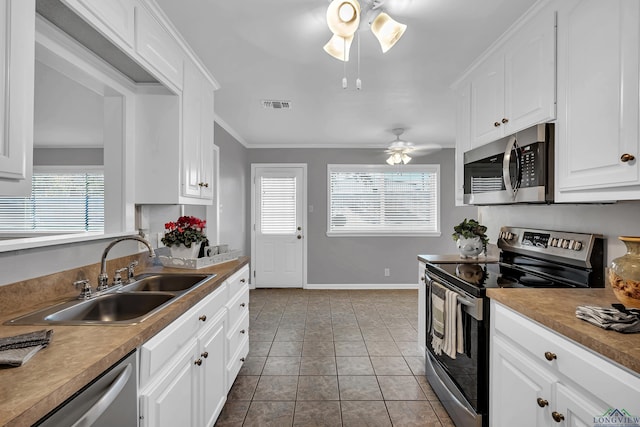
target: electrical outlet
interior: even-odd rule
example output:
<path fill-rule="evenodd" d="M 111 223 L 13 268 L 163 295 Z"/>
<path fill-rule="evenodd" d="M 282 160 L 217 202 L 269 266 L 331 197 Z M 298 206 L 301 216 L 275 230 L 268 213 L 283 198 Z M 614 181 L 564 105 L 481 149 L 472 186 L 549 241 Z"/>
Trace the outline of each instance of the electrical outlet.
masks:
<path fill-rule="evenodd" d="M 389 268 L 385 268 L 384 271 L 384 275 L 385 277 L 389 277 L 390 275 L 390 270 Z"/>

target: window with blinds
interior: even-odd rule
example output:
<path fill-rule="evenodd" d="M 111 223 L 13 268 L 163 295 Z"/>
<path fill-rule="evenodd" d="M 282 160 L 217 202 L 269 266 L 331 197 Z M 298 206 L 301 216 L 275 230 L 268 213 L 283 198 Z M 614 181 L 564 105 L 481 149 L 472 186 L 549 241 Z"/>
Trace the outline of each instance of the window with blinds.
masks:
<path fill-rule="evenodd" d="M 439 208 L 439 165 L 405 165 L 401 166 L 357 165 L 328 165 L 328 235 L 395 235 L 400 234 L 421 235 L 436 234 L 440 232 Z"/>
<path fill-rule="evenodd" d="M 19 232 L 65 232 L 104 231 L 104 171 L 78 172 L 51 172 L 34 171 L 33 176 L 31 198 L 0 197 L 0 232 L 14 233 Z"/>
<path fill-rule="evenodd" d="M 297 225 L 296 214 L 296 177 L 268 177 L 262 176 L 260 180 L 261 197 L 260 212 L 260 229 L 262 234 L 281 235 L 286 235 L 295 234 Z"/>

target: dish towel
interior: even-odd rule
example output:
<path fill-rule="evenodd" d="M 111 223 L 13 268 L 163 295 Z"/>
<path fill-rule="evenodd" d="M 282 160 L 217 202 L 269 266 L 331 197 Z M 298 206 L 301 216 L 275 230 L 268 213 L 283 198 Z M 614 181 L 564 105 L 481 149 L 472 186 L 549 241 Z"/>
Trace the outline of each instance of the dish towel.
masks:
<path fill-rule="evenodd" d="M 0 365 L 19 366 L 25 363 L 39 351 L 50 343 L 53 334 L 53 330 L 42 330 L 10 337 L 0 338 Z"/>
<path fill-rule="evenodd" d="M 443 352 L 454 360 L 459 350 L 458 344 L 459 338 L 462 338 L 462 323 L 461 308 L 457 298 L 458 293 L 447 289 L 445 299 L 445 336 L 443 346 Z"/>
<path fill-rule="evenodd" d="M 579 318 L 604 329 L 612 330 L 623 333 L 633 333 L 640 332 L 640 316 L 629 312 L 626 313 L 614 308 L 591 306 L 578 306 L 576 309 L 576 316 Z"/>
<path fill-rule="evenodd" d="M 431 345 L 436 355 L 440 355 L 443 349 L 445 334 L 445 301 L 447 289 L 435 282 L 433 282 L 431 288 Z"/>

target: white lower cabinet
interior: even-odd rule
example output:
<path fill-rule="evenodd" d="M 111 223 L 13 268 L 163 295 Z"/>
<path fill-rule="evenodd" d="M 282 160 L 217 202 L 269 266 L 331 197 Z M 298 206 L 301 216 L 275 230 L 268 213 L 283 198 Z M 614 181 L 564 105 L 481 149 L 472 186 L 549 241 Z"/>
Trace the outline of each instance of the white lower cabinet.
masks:
<path fill-rule="evenodd" d="M 226 401 L 226 396 L 248 352 L 248 284 L 248 266 L 245 266 L 197 304 L 140 347 L 140 376 L 139 380 L 140 426 L 213 426 Z M 234 310 L 235 306 L 243 303 L 247 310 Z M 229 350 L 230 345 L 234 347 L 234 354 Z M 242 335 L 240 339 L 235 338 L 235 334 Z M 229 323 L 229 319 L 234 320 L 234 324 Z M 245 277 L 245 282 L 238 282 Z"/>
<path fill-rule="evenodd" d="M 420 354 L 424 355 L 426 350 L 426 318 L 427 314 L 426 299 L 426 286 L 425 279 L 426 263 L 419 261 L 418 266 L 418 306 L 419 310 L 418 325 L 418 343 L 417 343 Z"/>
<path fill-rule="evenodd" d="M 229 292 L 229 301 L 226 306 L 227 310 L 227 323 L 228 327 L 227 340 L 227 364 L 226 368 L 227 384 L 227 391 L 231 388 L 248 353 L 249 349 L 249 277 L 250 271 L 247 265 L 233 275 L 227 280 Z"/>
<path fill-rule="evenodd" d="M 495 427 L 520 425 L 535 426 L 593 426 L 598 418 L 610 410 L 626 410 L 635 416 L 639 416 L 637 403 L 640 399 L 640 376 L 617 365 L 611 361 L 492 300 L 491 305 L 490 396 L 490 426 Z"/>

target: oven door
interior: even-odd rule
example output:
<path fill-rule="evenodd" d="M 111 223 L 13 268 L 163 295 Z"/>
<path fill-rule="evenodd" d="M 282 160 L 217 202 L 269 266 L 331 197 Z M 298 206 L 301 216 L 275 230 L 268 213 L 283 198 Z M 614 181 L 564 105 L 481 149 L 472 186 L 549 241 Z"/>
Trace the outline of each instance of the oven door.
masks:
<path fill-rule="evenodd" d="M 447 411 L 457 427 L 467 426 L 479 427 L 487 424 L 488 391 L 488 324 L 483 317 L 487 313 L 483 298 L 475 298 L 465 293 L 451 284 L 427 274 L 425 282 L 427 283 L 426 302 L 427 311 L 426 364 L 426 377 Z M 432 326 L 431 315 L 432 307 L 431 302 L 432 288 L 434 281 L 458 293 L 462 306 L 464 341 L 464 352 L 456 354 L 455 360 L 444 353 L 436 354 L 431 343 L 431 336 Z"/>

